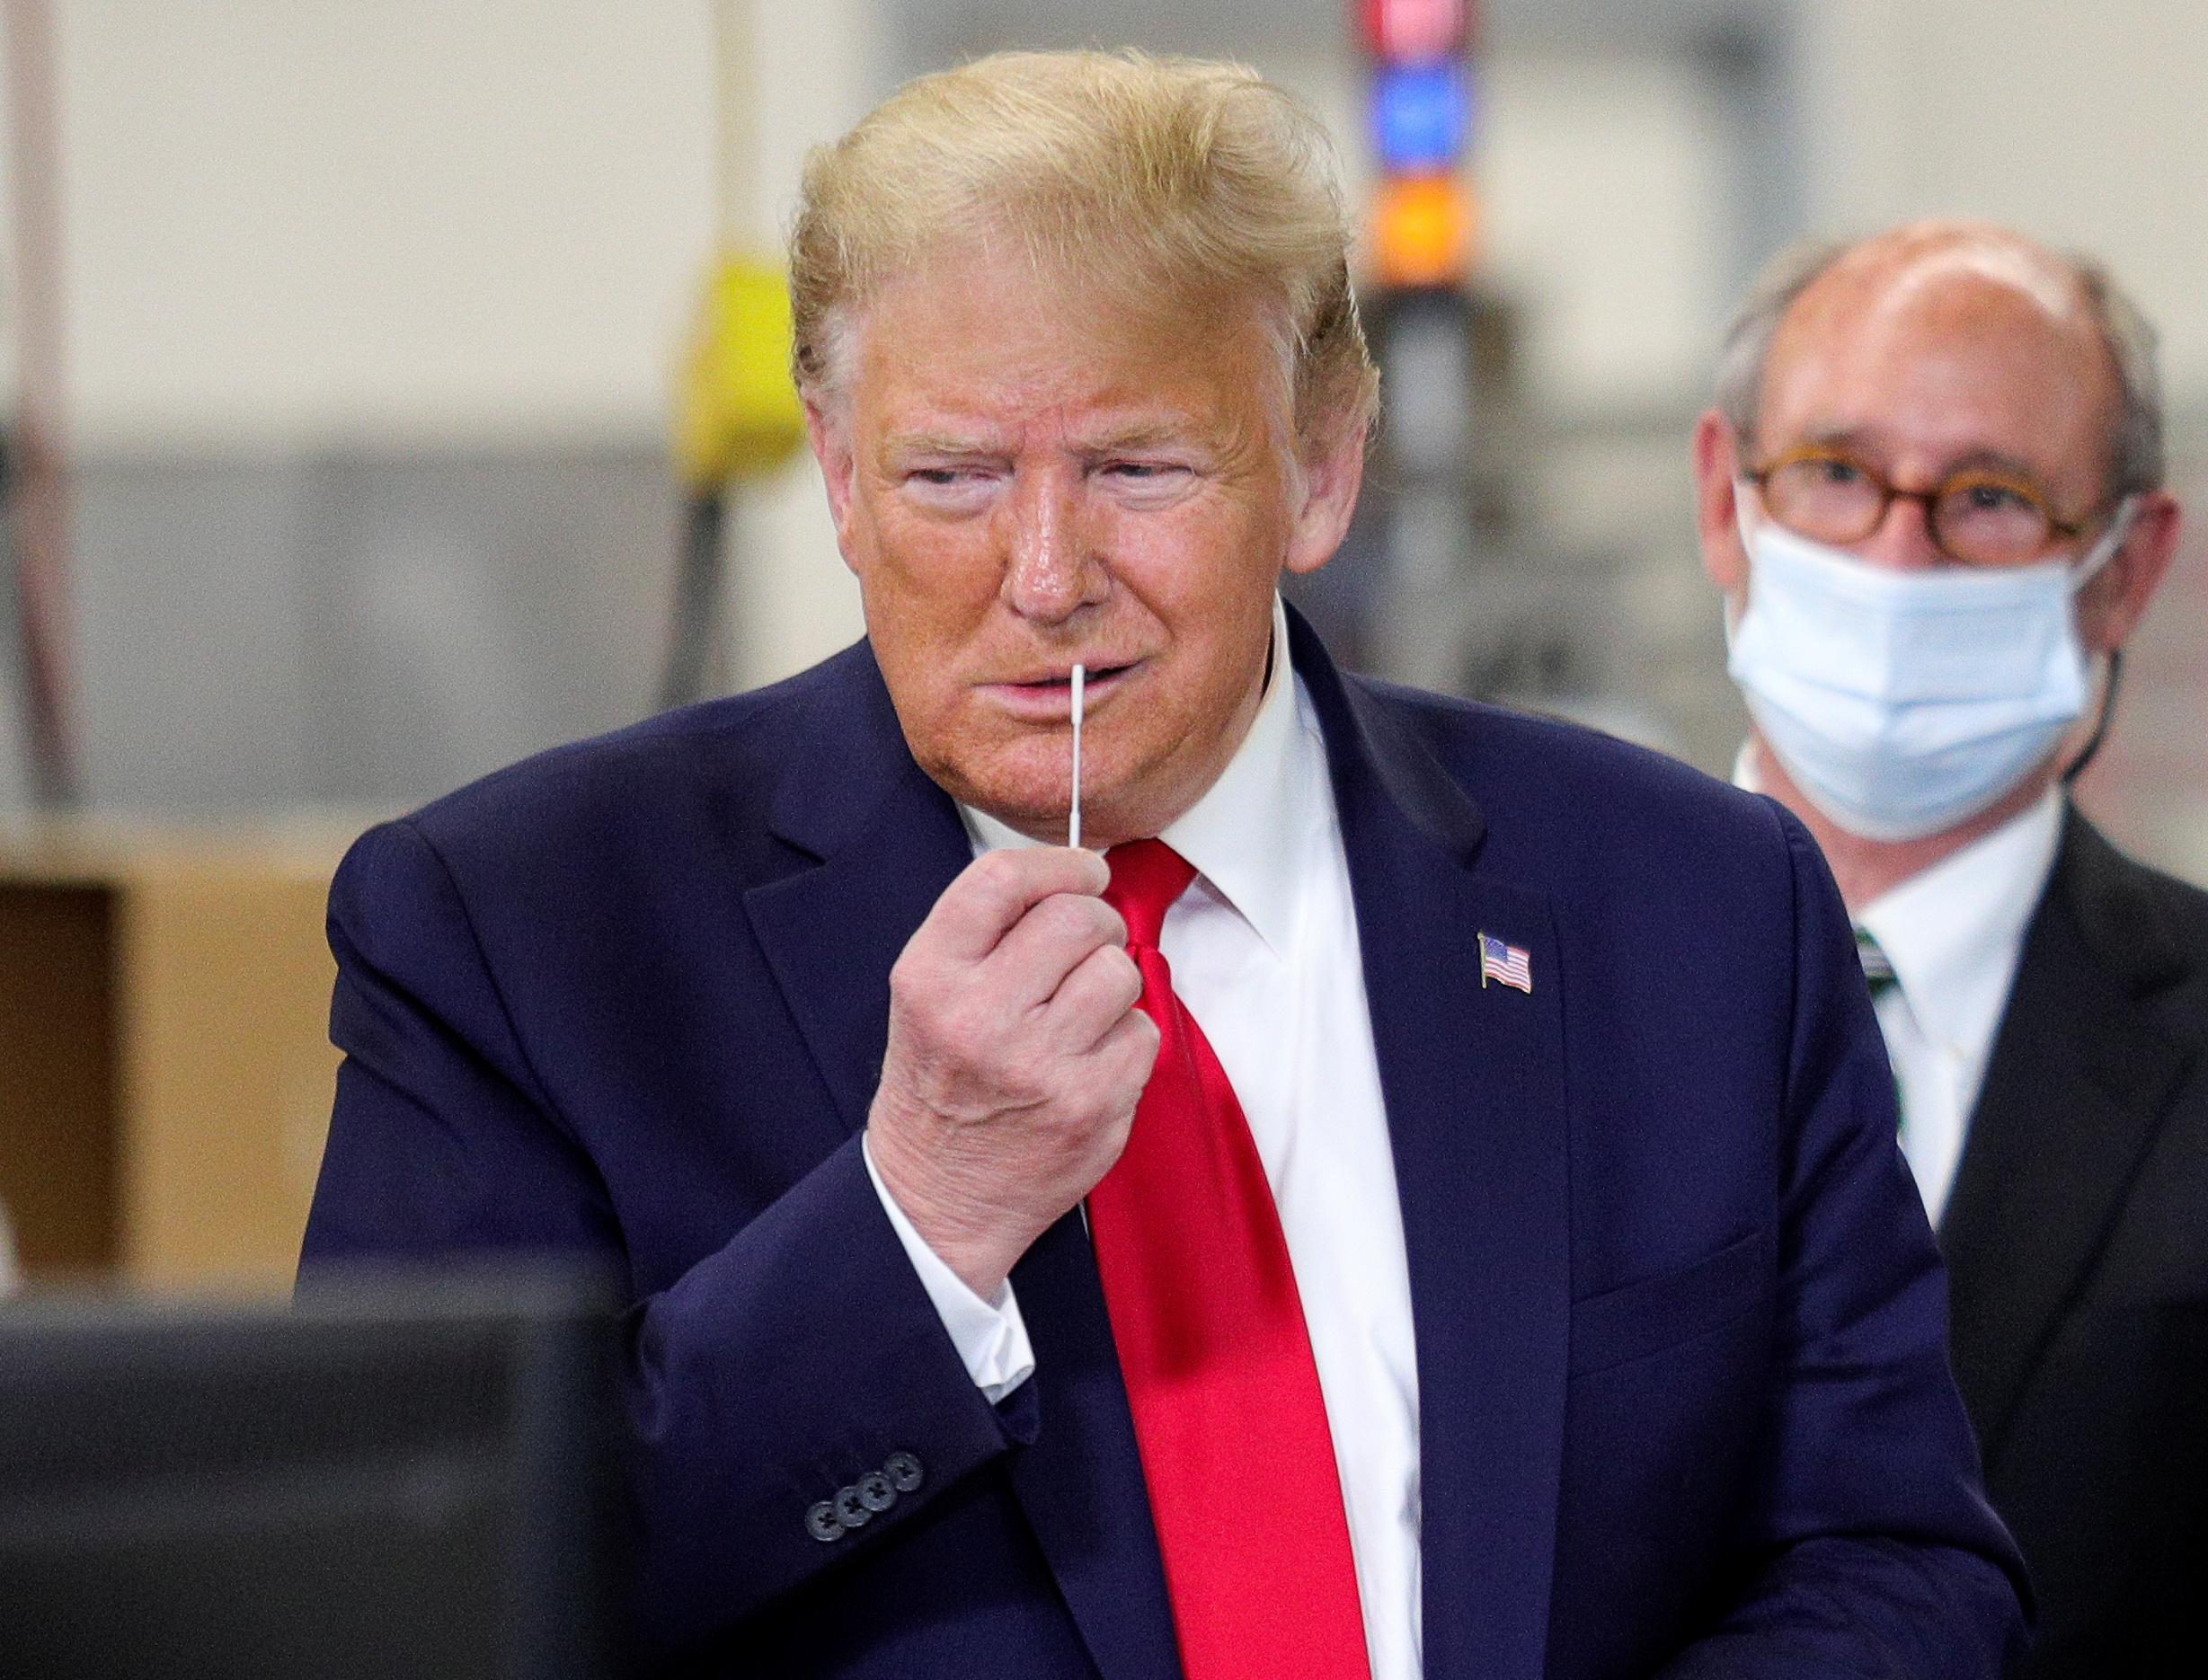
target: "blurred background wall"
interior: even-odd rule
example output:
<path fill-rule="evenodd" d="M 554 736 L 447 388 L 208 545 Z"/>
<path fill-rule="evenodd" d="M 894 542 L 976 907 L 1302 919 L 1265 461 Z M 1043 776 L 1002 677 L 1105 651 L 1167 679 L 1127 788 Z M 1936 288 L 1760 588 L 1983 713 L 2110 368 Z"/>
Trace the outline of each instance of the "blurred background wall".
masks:
<path fill-rule="evenodd" d="M 1361 75 L 1338 0 L 748 0 L 753 92 L 720 172 L 714 0 L 56 0 L 55 10 L 79 739 L 95 809 L 162 817 L 401 807 L 545 745 L 624 723 L 647 710 L 667 618 L 678 507 L 663 445 L 671 371 L 706 258 L 722 230 L 770 243 L 791 206 L 801 158 L 905 76 L 998 46 L 1116 42 L 1246 57 L 1309 99 L 1335 130 L 1352 199 L 1370 179 Z M 1518 323 L 1528 443 L 1520 474 L 1531 578 L 1552 578 L 1556 632 L 1583 652 L 1565 693 L 1536 695 L 1723 770 L 1742 729 L 1692 540 L 1685 447 L 1717 330 L 1740 284 L 1787 237 L 1935 213 L 1984 213 L 2106 256 L 2166 331 L 2180 488 L 2208 486 L 2208 6 L 2162 0 L 1490 0 L 1476 121 L 1485 274 Z M 2168 865 L 2208 880 L 2208 590 L 2195 536 L 2140 642 L 2124 716 L 2091 797 L 2121 836 Z M 740 686 L 785 675 L 858 633 L 857 605 L 803 462 L 745 499 L 733 527 L 730 668 Z M 20 754 L 0 751 L 0 808 L 23 802 Z"/>

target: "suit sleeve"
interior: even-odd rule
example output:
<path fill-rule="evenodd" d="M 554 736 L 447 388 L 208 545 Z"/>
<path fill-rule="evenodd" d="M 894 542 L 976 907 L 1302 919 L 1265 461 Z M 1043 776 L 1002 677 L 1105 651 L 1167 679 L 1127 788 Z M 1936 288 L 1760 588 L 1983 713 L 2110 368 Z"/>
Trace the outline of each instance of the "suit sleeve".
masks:
<path fill-rule="evenodd" d="M 768 1604 L 909 1522 L 936 1495 L 1033 1430 L 1016 1393 L 999 1414 L 977 1391 L 882 1211 L 855 1136 L 667 1288 L 632 1299 L 625 1322 L 623 1375 L 639 1642 L 652 1658 L 675 1654 Z M 446 864 L 416 827 L 399 822 L 369 833 L 350 853 L 333 886 L 329 933 L 338 965 L 331 1035 L 344 1055 L 326 1151 L 305 1239 L 303 1268 L 362 1259 L 441 1260 L 490 1251 L 583 1256 L 625 1281 L 631 1275 L 617 1208 L 599 1171 L 539 1085 Z M 896 1498 L 855 1524 L 828 1524 L 817 1508 L 888 1467 Z"/>
<path fill-rule="evenodd" d="M 1778 1325 L 1772 1378 L 1736 1568 L 1718 1593 L 1707 1632 L 1664 1670 L 1668 1680 L 1739 1675 L 1996 1676 L 2022 1640 L 2027 1589 L 2019 1556 L 1981 1492 L 1976 1446 L 1946 1365 L 1945 1272 L 1896 1141 L 1892 1075 L 1859 969 L 1848 917 L 1813 839 L 1781 810 L 1794 880 L 1795 991 L 1780 1190 Z"/>

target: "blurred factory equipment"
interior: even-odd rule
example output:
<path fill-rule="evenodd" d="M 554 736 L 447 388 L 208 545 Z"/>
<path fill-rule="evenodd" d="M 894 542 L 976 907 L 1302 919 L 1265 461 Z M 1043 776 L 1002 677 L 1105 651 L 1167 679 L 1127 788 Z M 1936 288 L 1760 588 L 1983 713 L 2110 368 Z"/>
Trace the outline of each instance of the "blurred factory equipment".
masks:
<path fill-rule="evenodd" d="M 675 456 L 685 491 L 682 544 L 667 660 L 658 695 L 662 708 L 697 701 L 725 687 L 725 548 L 731 505 L 744 480 L 778 466 L 803 441 L 803 413 L 789 372 L 791 326 L 785 279 L 779 266 L 724 255 L 710 281 L 698 334 L 688 358 L 676 430 Z"/>
<path fill-rule="evenodd" d="M 669 645 L 657 699 L 663 709 L 703 699 L 727 687 L 726 637 L 723 616 L 727 590 L 726 549 L 739 485 L 783 464 L 803 442 L 803 413 L 789 369 L 792 333 L 785 279 L 780 264 L 745 252 L 739 205 L 753 165 L 749 145 L 756 66 L 749 0 L 724 0 L 717 7 L 719 187 L 723 250 L 709 281 L 682 376 L 675 427 L 674 457 L 686 493 L 681 544 Z"/>
<path fill-rule="evenodd" d="M 1521 319 L 1512 301 L 1482 277 L 1482 209 L 1468 164 L 1477 128 L 1479 10 L 1473 0 L 1357 0 L 1355 27 L 1370 59 L 1370 139 L 1379 167 L 1369 218 L 1370 275 L 1360 303 L 1382 379 L 1380 430 L 1357 525 L 1336 563 L 1304 589 L 1306 603 L 1352 663 L 1420 685 L 1576 715 L 1618 728 L 1620 708 L 1600 698 L 1614 685 L 1616 564 L 1608 556 L 1564 553 L 1537 540 L 1529 501 L 1532 440 L 1521 377 Z"/>
<path fill-rule="evenodd" d="M 612 1322 L 594 1286 L 557 1273 L 351 1279 L 340 1287 L 306 1287 L 297 1306 L 160 1306 L 62 1295 L 0 1305 L 0 1621 L 10 1680 L 70 1680 L 87 1676 L 222 1676 L 234 1680 L 603 1680 L 613 1674 L 611 1476 L 615 1407 Z"/>
<path fill-rule="evenodd" d="M 31 794 L 37 804 L 49 809 L 75 805 L 82 793 L 72 729 L 63 402 L 60 196 L 54 36 L 49 0 L 5 0 L 5 14 L 17 386 L 14 421 L 0 448 L 0 590 L 14 617 L 13 645 Z"/>

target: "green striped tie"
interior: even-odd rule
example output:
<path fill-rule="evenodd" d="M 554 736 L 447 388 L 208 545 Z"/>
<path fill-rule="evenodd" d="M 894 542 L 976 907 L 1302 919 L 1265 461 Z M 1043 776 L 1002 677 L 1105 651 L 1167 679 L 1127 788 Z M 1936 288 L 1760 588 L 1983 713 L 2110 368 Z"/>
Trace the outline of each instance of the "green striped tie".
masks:
<path fill-rule="evenodd" d="M 1899 986 L 1899 982 L 1892 963 L 1875 939 L 1867 928 L 1857 924 L 1854 931 L 1858 958 L 1870 995 L 1875 1004 Z M 1903 1092 L 1897 1074 L 1894 1079 L 1897 1116 L 1897 1137 L 1905 1130 L 1905 1117 L 1902 1110 Z"/>
<path fill-rule="evenodd" d="M 1858 957 L 1867 986 L 1875 1003 L 1883 998 L 1899 984 L 1892 963 L 1868 929 L 1858 925 L 1853 929 Z"/>

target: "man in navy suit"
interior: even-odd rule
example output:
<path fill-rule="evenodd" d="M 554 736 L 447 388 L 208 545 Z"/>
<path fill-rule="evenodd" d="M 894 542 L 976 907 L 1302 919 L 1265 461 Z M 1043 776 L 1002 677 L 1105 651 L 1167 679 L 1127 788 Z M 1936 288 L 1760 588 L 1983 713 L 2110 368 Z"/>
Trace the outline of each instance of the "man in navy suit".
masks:
<path fill-rule="evenodd" d="M 306 1260 L 534 1249 L 601 1257 L 626 1283 L 640 1653 L 673 1673 L 950 1676 L 1995 1675 L 2020 1628 L 2018 1566 L 1978 1491 L 1973 1447 L 1942 1357 L 1944 1282 L 1893 1136 L 1893 1092 L 1844 912 L 1810 838 L 1780 808 L 1587 732 L 1342 676 L 1275 587 L 1332 555 L 1354 505 L 1373 393 L 1321 137 L 1292 103 L 1242 70 L 1092 54 L 1002 57 L 914 84 L 812 163 L 792 251 L 798 373 L 843 552 L 863 587 L 867 641 L 786 683 L 531 760 L 363 837 L 333 888 L 333 1036 L 347 1053 Z M 1077 666 L 1086 675 L 1080 800 L 1086 851 L 1069 840 Z"/>

